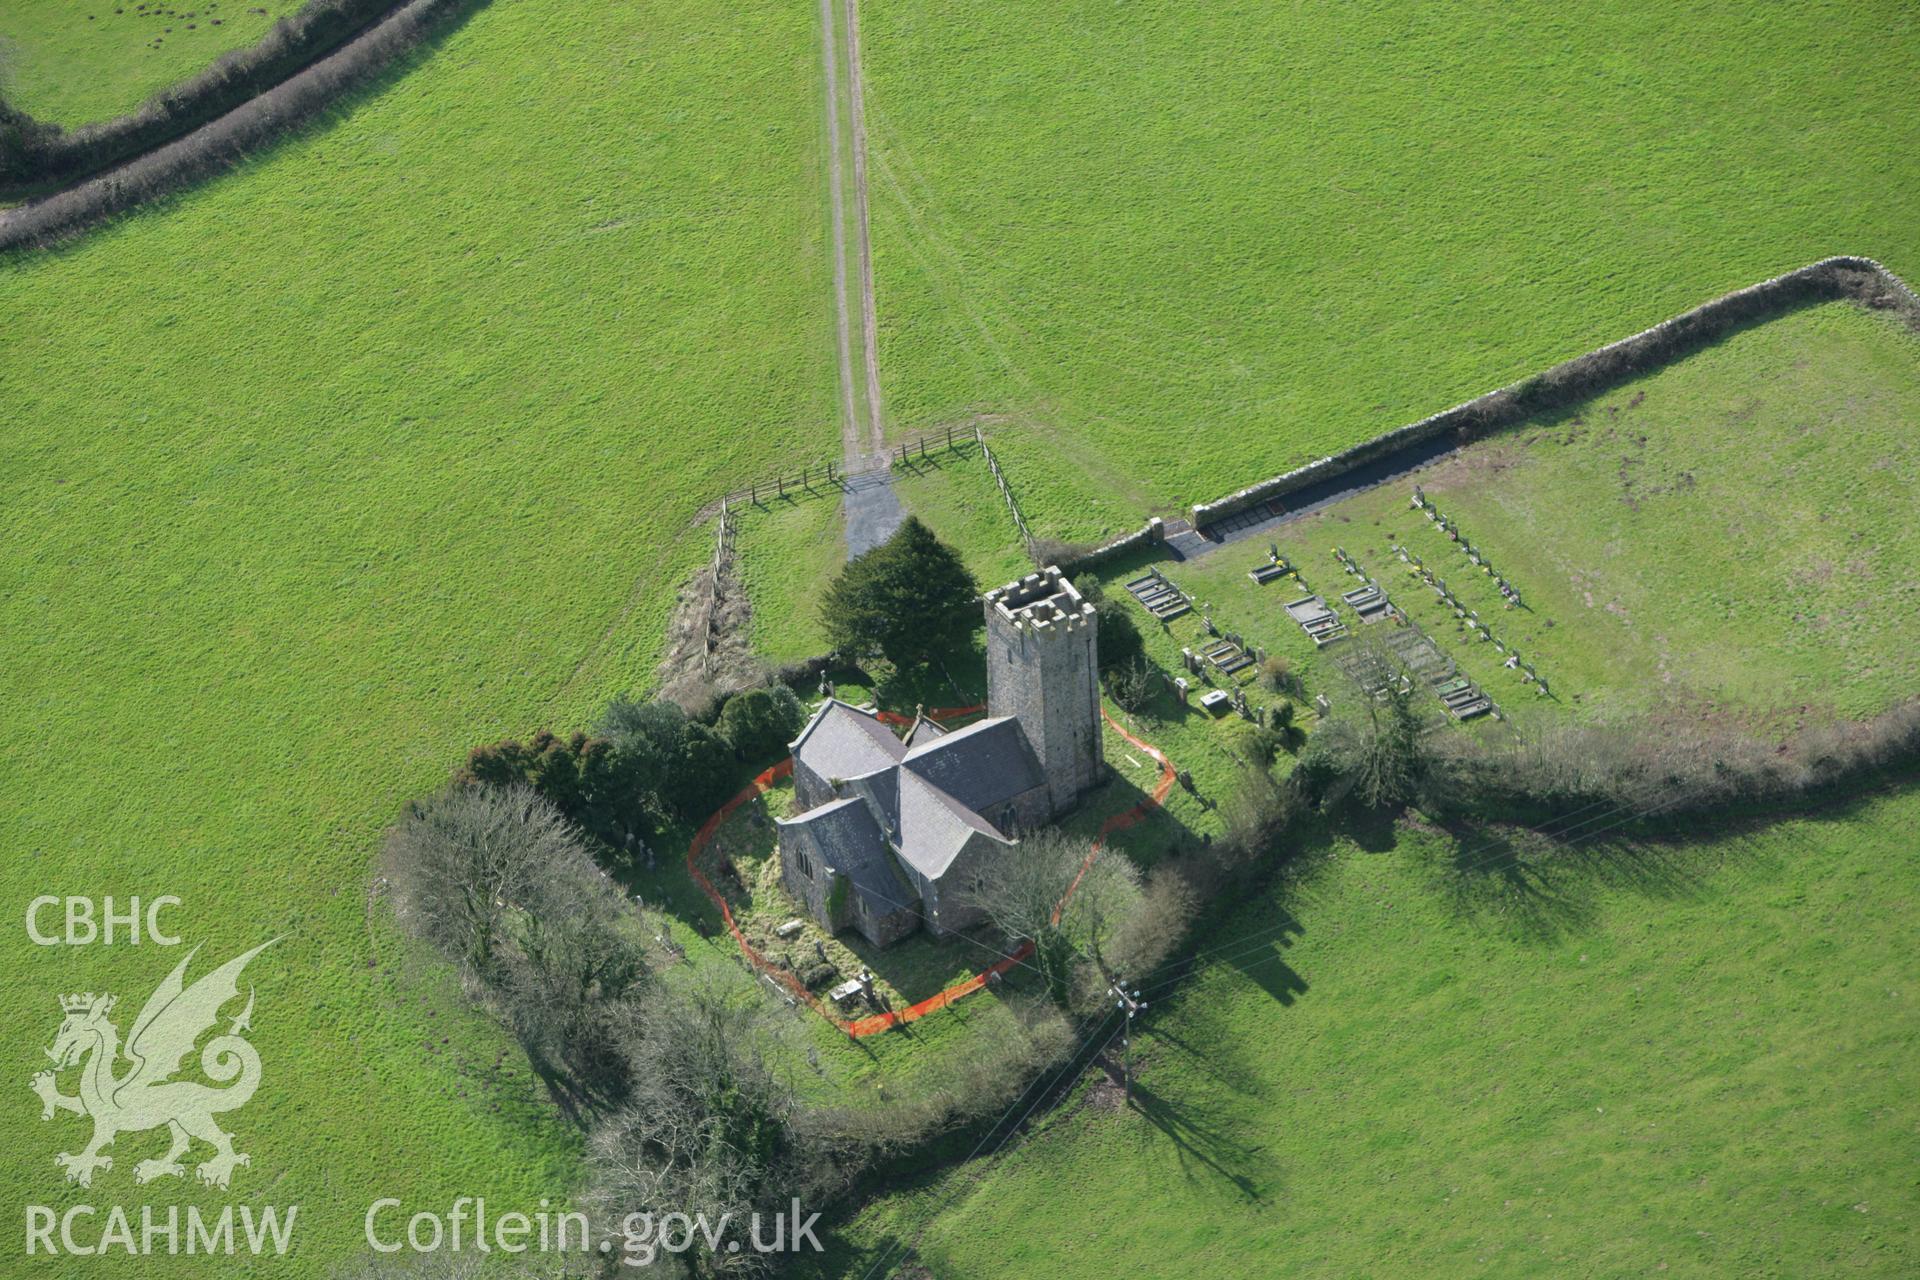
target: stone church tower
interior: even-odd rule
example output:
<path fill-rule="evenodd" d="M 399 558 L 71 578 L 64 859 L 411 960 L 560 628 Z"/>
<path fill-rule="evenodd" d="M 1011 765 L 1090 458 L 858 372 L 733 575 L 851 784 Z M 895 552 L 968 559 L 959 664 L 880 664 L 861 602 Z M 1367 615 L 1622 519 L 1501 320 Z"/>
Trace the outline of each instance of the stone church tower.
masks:
<path fill-rule="evenodd" d="M 988 716 L 1015 717 L 1038 758 L 1045 776 L 1050 817 L 1066 812 L 1103 779 L 1104 769 L 1098 674 L 1096 614 L 1057 567 L 1051 567 L 990 591 L 985 595 Z"/>

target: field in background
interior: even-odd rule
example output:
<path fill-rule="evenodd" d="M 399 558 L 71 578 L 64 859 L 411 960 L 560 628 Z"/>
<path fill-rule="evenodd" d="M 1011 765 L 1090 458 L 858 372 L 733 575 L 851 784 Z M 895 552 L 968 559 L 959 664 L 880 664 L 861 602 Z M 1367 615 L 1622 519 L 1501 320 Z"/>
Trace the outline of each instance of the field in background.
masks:
<path fill-rule="evenodd" d="M 1250 0 L 1144 8 L 1084 0 L 1041 7 L 999 0 L 874 0 L 863 12 L 883 379 L 896 428 L 909 431 L 992 411 L 1012 416 L 994 443 L 1024 487 L 1022 502 L 1033 524 L 1074 540 L 1134 528 L 1144 510 L 1200 501 L 1359 441 L 1658 321 L 1713 296 L 1835 252 L 1863 253 L 1919 279 L 1920 115 L 1905 109 L 1920 14 L 1891 1 L 1788 10 L 1717 1 L 1678 13 L 1632 5 L 1510 7 L 1495 21 L 1467 4 L 1280 6 Z"/>
<path fill-rule="evenodd" d="M 920 1246 L 926 1267 L 950 1280 L 1043 1272 L 1056 1277 L 1407 1274 L 1903 1275 L 1920 1266 L 1920 1199 L 1910 1175 L 1918 1150 L 1911 1121 L 1920 1007 L 1902 948 L 1920 881 L 1908 834 L 1920 820 L 1920 792 L 1913 791 L 1694 845 L 1595 844 L 1558 856 L 1406 825 L 1334 844 L 1295 882 L 1248 904 L 1210 933 L 1209 946 L 1253 936 L 1212 963 L 1151 1018 L 1136 1044 L 1141 1111 L 1124 1111 L 1112 1084 L 1086 1089 L 988 1173 L 967 1166 L 898 1190 L 876 1203 L 838 1239 L 823 1274 L 859 1274 L 887 1241 L 909 1238 L 950 1198 Z"/>
<path fill-rule="evenodd" d="M 72 128 L 126 114 L 157 91 L 196 75 L 224 53 L 256 43 L 278 20 L 301 9 L 301 0 L 269 0 L 263 5 L 244 0 L 158 0 L 143 6 L 136 0 L 10 0 L 0 18 L 0 96 L 35 117 Z"/>
<path fill-rule="evenodd" d="M 0 469 L 0 652 L 9 735 L 0 755 L 6 901 L 48 892 L 182 897 L 174 922 L 210 963 L 276 934 L 284 938 L 252 966 L 265 1085 L 234 1124 L 254 1158 L 235 1191 L 302 1205 L 300 1276 L 358 1247 L 365 1204 L 386 1193 L 441 1207 L 461 1193 L 524 1209 L 568 1187 L 567 1129 L 525 1090 L 525 1060 L 489 1028 L 453 1057 L 444 1003 L 404 986 L 367 887 L 381 827 L 482 740 L 582 724 L 611 693 L 650 686 L 675 588 L 711 551 L 711 528 L 688 525 L 696 507 L 776 450 L 832 451 L 832 369 L 812 12 L 714 5 L 604 8 L 531 1 L 489 7 L 351 112 L 220 179 L 60 250 L 0 266 L 0 400 L 7 408 L 7 465 Z M 171 965 L 148 948 L 36 949 L 14 930 L 0 1011 L 21 1034 L 0 1181 L 12 1203 L 110 1203 L 130 1195 L 136 1138 L 89 1193 L 62 1186 L 51 1156 L 74 1143 L 80 1122 L 41 1125 L 24 1077 L 57 1026 L 58 992 L 109 988 L 131 1015 Z M 520 1069 L 520 1099 L 494 1112 L 474 1073 L 497 1062 Z M 163 1258 L 115 1274 L 199 1274 Z M 189 1187 L 149 1198 L 224 1199 Z"/>

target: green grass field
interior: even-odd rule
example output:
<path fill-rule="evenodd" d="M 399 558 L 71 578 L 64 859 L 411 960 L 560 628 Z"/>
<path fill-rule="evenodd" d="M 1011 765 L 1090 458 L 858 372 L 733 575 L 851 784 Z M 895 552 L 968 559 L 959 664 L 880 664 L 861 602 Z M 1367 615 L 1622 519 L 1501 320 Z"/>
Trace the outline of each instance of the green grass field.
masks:
<path fill-rule="evenodd" d="M 610 695 L 651 685 L 676 589 L 713 549 L 697 510 L 774 463 L 839 452 L 817 16 L 810 6 L 576 6 L 490 5 L 297 139 L 57 251 L 0 260 L 0 540 L 1 791 L 7 901 L 69 893 L 182 897 L 170 920 L 209 964 L 277 935 L 250 972 L 266 1084 L 230 1123 L 251 1155 L 234 1197 L 302 1207 L 296 1259 L 255 1271 L 309 1277 L 358 1250 L 365 1205 L 382 1194 L 438 1210 L 463 1193 L 526 1209 L 578 1177 L 577 1144 L 509 1044 L 397 935 L 371 881 L 381 827 L 480 740 L 584 724 Z M 862 7 L 883 386 L 897 432 L 995 414 L 992 439 L 1039 534 L 1089 540 L 1343 447 L 1793 265 L 1853 251 L 1920 279 L 1920 116 L 1907 107 L 1920 17 L 1893 2 L 1780 9 L 1407 6 L 871 4 Z M 1415 827 L 1369 833 L 1210 932 L 1212 940 L 1290 920 L 1286 942 L 1207 969 L 1143 1037 L 1145 1116 L 1093 1090 L 933 1227 L 924 1255 L 943 1276 L 1438 1273 L 1910 1274 L 1920 1262 L 1910 968 L 1912 794 L 1693 848 L 1610 847 L 1588 858 L 1499 853 Z M 1506 625 L 1564 697 L 1521 714 L 1729 706 L 1787 728 L 1803 713 L 1866 714 L 1911 688 L 1913 338 L 1837 305 L 1756 328 L 1592 407 L 1482 445 L 1427 484 L 1536 605 Z M 158 1137 L 125 1139 L 92 1191 L 62 1186 L 52 1155 L 80 1144 L 78 1117 L 44 1125 L 26 1085 L 69 989 L 117 992 L 123 1026 L 177 957 L 153 948 L 39 949 L 15 932 L 0 1013 L 22 1031 L 0 1185 L 9 1204 L 226 1202 L 220 1192 L 131 1185 Z M 30 0 L 0 18 L 8 99 L 63 124 L 111 116 L 265 30 L 263 15 L 163 20 Z M 746 513 L 738 538 L 757 651 L 787 661 L 824 647 L 812 602 L 845 553 L 834 503 Z M 859 1048 L 800 1014 L 780 1054 L 824 1098 L 924 1084 L 1012 1020 L 985 998 Z M 1218 828 L 1243 727 L 1162 705 L 1138 723 L 1198 784 L 1115 845 L 1143 863 Z M 1025 567 L 1013 526 L 978 458 L 899 477 L 899 493 L 991 584 Z M 1337 538 L 1394 587 L 1388 535 L 1443 547 L 1392 488 L 1281 535 L 1317 589 L 1344 586 L 1326 549 Z M 836 1260 L 860 1263 L 980 1171 L 962 1168 L 884 1196 L 841 1232 Z M 1244 580 L 1265 538 L 1174 573 L 1256 637 L 1279 603 Z M 966 673 L 845 680 L 903 710 L 968 684 Z M 1120 781 L 1077 821 L 1086 830 L 1152 786 L 1152 764 L 1108 740 Z M 648 897 L 688 921 L 705 910 L 665 841 Z M 740 974 L 729 943 L 680 932 L 691 966 Z M 1284 626 L 1266 634 L 1313 682 L 1333 679 Z M 192 1259 L 111 1263 L 112 1275 L 202 1275 Z M 1147 637 L 1166 666 L 1192 628 Z"/>
<path fill-rule="evenodd" d="M 1920 1264 L 1920 1200 L 1911 1173 L 1920 1149 L 1912 1124 L 1920 1009 L 1903 951 L 1920 879 L 1908 834 L 1920 819 L 1920 792 L 1907 792 L 1695 845 L 1598 845 L 1547 857 L 1410 827 L 1336 843 L 1298 881 L 1246 905 L 1209 934 L 1214 946 L 1254 933 L 1252 944 L 1209 965 L 1156 1013 L 1136 1044 L 1142 1109 L 1123 1110 L 1111 1085 L 1085 1090 L 986 1174 L 964 1168 L 884 1196 L 842 1236 L 827 1274 L 863 1270 L 886 1240 L 909 1238 L 955 1192 L 920 1246 L 923 1265 L 944 1280 L 1042 1273 L 1054 1276 L 1487 1275 L 1908 1275 Z"/>
<path fill-rule="evenodd" d="M 1506 7 L 1497 18 L 1462 4 L 1274 5 L 1251 0 L 1138 7 L 1082 0 L 1042 7 L 994 0 L 947 4 L 881 0 L 863 17 L 883 370 L 890 413 L 903 431 L 990 411 L 1011 415 L 997 438 L 1034 524 L 1075 540 L 1136 527 L 1143 510 L 1208 500 L 1635 331 L 1715 295 L 1837 251 L 1866 254 L 1920 278 L 1920 115 L 1906 109 L 1920 14 L 1891 0 L 1782 9 L 1709 2 L 1678 12 L 1628 4 Z"/>
<path fill-rule="evenodd" d="M 0 96 L 39 119 L 73 127 L 125 114 L 157 91 L 195 75 L 222 54 L 257 42 L 278 20 L 299 10 L 301 0 L 272 0 L 258 5 L 240 0 L 76 0 L 13 0 L 0 15 Z"/>
<path fill-rule="evenodd" d="M 366 896 L 380 831 L 406 799 L 438 784 L 473 744 L 510 733 L 581 725 L 610 694 L 650 685 L 675 587 L 710 551 L 711 527 L 689 528 L 692 512 L 774 448 L 833 449 L 831 349 L 811 13 L 759 6 L 581 8 L 540 1 L 485 8 L 437 49 L 343 116 L 214 182 L 54 253 L 7 262 L 0 312 L 0 397 L 9 419 L 0 487 L 0 653 L 9 736 L 0 751 L 5 898 L 17 913 L 37 893 L 180 895 L 172 921 L 211 963 L 279 934 L 251 971 L 266 1084 L 232 1124 L 254 1158 L 236 1193 L 301 1206 L 298 1262 L 275 1273 L 313 1275 L 358 1246 L 364 1206 L 382 1193 L 418 1202 L 483 1192 L 500 1204 L 565 1193 L 575 1170 L 567 1127 L 521 1084 L 497 1114 L 473 1076 L 510 1046 L 483 1026 L 443 1051 L 449 1013 L 407 985 L 383 911 Z M 126 1201 L 148 1140 L 129 1138 L 90 1193 L 62 1185 L 52 1155 L 78 1143 L 79 1119 L 44 1125 L 24 1081 L 58 1023 L 57 995 L 70 989 L 118 992 L 128 1021 L 175 958 L 150 948 L 38 949 L 14 928 L 0 1009 L 20 1033 L 0 1186 L 11 1204 Z M 200 1275 L 185 1258 L 113 1274 Z M 157 1185 L 138 1194 L 220 1203 L 219 1194 Z"/>
<path fill-rule="evenodd" d="M 754 652 L 775 664 L 823 655 L 829 647 L 819 609 L 822 594 L 846 560 L 845 528 L 839 500 L 805 494 L 736 506 L 736 574 L 753 608 L 749 636 Z M 938 450 L 893 472 L 894 490 L 904 509 L 921 519 L 959 553 L 983 590 L 1032 571 L 1015 525 L 976 447 L 967 442 L 951 450 Z"/>
<path fill-rule="evenodd" d="M 934 449 L 925 457 L 913 457 L 907 467 L 896 468 L 894 486 L 903 507 L 917 517 L 960 554 L 983 591 L 1032 572 L 1032 563 L 1022 547 L 1018 529 L 977 446 L 963 441 L 950 449 Z"/>

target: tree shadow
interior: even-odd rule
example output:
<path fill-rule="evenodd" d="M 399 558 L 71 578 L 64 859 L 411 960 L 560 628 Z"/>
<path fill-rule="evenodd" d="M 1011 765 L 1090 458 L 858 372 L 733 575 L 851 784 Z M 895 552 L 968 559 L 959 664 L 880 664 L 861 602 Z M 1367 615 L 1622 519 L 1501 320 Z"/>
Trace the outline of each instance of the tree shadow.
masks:
<path fill-rule="evenodd" d="M 918 1266 L 911 1241 L 892 1231 L 886 1231 L 874 1236 L 856 1234 L 851 1222 L 830 1226 L 824 1220 L 812 1229 L 821 1246 L 821 1252 L 806 1251 L 784 1257 L 777 1274 L 797 1279 L 841 1280 L 845 1277 L 890 1276 L 897 1280 L 913 1280 L 928 1273 Z"/>
<path fill-rule="evenodd" d="M 1340 834 L 1365 853 L 1382 853 L 1394 851 L 1399 846 L 1399 827 L 1396 815 L 1388 811 L 1355 809 L 1342 815 Z"/>
<path fill-rule="evenodd" d="M 1568 839 L 1558 840 L 1529 829 L 1453 820 L 1441 826 L 1449 844 L 1438 870 L 1444 894 L 1460 915 L 1483 924 L 1497 924 L 1530 941 L 1549 945 L 1594 926 L 1601 892 L 1627 892 L 1654 899 L 1681 900 L 1700 897 L 1708 875 L 1724 863 L 1729 848 L 1723 841 L 1710 862 L 1697 842 L 1678 835 L 1667 838 L 1595 830 L 1594 838 L 1580 836 L 1577 826 L 1567 828 Z"/>
<path fill-rule="evenodd" d="M 1262 1146 L 1250 1145 L 1232 1136 L 1223 1127 L 1203 1121 L 1194 1112 L 1157 1093 L 1136 1077 L 1132 1090 L 1133 1107 L 1172 1141 L 1190 1180 L 1200 1176 L 1195 1167 L 1227 1183 L 1243 1198 L 1253 1204 L 1269 1204 L 1267 1189 L 1279 1184 L 1283 1171 Z"/>
<path fill-rule="evenodd" d="M 976 631 L 924 662 L 900 667 L 883 660 L 843 663 L 827 669 L 825 677 L 836 684 L 853 683 L 870 690 L 876 703 L 883 709 L 911 716 L 917 707 L 927 709 L 964 707 L 985 703 L 987 683 L 984 644 Z"/>
<path fill-rule="evenodd" d="M 1437 822 L 1449 846 L 1435 867 L 1436 883 L 1458 911 L 1478 924 L 1504 926 L 1533 941 L 1553 942 L 1594 924 L 1601 892 L 1628 893 L 1666 901 L 1696 900 L 1706 895 L 1713 880 L 1729 873 L 1765 872 L 1778 858 L 1768 845 L 1752 840 L 1785 820 L 1812 816 L 1845 821 L 1891 793 L 1920 782 L 1920 764 L 1863 769 L 1818 792 L 1693 814 L 1652 818 L 1621 809 L 1607 809 L 1597 818 L 1546 812 L 1530 815 L 1537 828 L 1462 818 Z M 1557 827 L 1559 838 L 1539 833 L 1545 827 Z"/>
<path fill-rule="evenodd" d="M 1542 850 L 1527 851 L 1511 835 L 1472 825 L 1446 829 L 1449 839 L 1440 887 L 1458 915 L 1482 923 L 1499 923 L 1534 942 L 1549 943 L 1591 925 L 1595 913 L 1592 899 Z"/>
<path fill-rule="evenodd" d="M 855 930 L 845 930 L 833 939 L 911 1004 L 924 1000 L 1013 954 L 1013 947 L 1003 943 L 988 927 L 980 926 L 940 938 L 922 929 L 884 946 L 871 943 Z M 901 1029 L 910 1034 L 913 1024 L 907 1023 Z"/>
<path fill-rule="evenodd" d="M 1170 1027 L 1156 1023 L 1150 1033 L 1154 1044 L 1165 1043 L 1186 1059 L 1190 1068 L 1220 1084 L 1242 1092 L 1251 1078 L 1232 1058 L 1232 1054 L 1221 1055 L 1212 1047 L 1202 1048 L 1183 1038 Z"/>

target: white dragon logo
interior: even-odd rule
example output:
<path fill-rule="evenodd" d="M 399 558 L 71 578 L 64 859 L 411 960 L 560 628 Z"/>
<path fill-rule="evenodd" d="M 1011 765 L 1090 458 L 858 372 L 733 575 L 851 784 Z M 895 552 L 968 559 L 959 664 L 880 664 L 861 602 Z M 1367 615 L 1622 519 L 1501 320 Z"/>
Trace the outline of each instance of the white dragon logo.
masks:
<path fill-rule="evenodd" d="M 221 1130 L 212 1116 L 242 1107 L 254 1094 L 261 1077 L 259 1054 L 239 1032 L 250 1029 L 253 995 L 225 1033 L 206 1042 L 199 1064 L 208 1078 L 227 1087 L 217 1088 L 187 1080 L 170 1080 L 202 1034 L 216 1024 L 221 1006 L 237 996 L 240 971 L 271 941 L 241 955 L 186 987 L 183 976 L 197 949 L 182 960 L 147 1001 L 132 1026 L 123 1055 L 135 1065 L 116 1078 L 113 1070 L 121 1053 L 117 1027 L 108 1019 L 116 1001 L 112 995 L 71 995 L 60 998 L 65 1018 L 48 1053 L 56 1067 L 33 1075 L 31 1085 L 43 1102 L 43 1121 L 63 1110 L 88 1116 L 94 1121 L 94 1135 L 83 1151 L 55 1156 L 68 1181 L 90 1187 L 95 1169 L 111 1170 L 113 1158 L 99 1153 L 120 1134 L 167 1126 L 172 1142 L 164 1157 L 139 1161 L 134 1170 L 137 1183 L 185 1173 L 179 1159 L 196 1138 L 214 1147 L 215 1154 L 195 1169 L 201 1182 L 227 1189 L 235 1167 L 251 1163 L 248 1155 L 234 1151 L 232 1135 Z M 83 1061 L 77 1097 L 59 1094 L 55 1074 Z"/>

